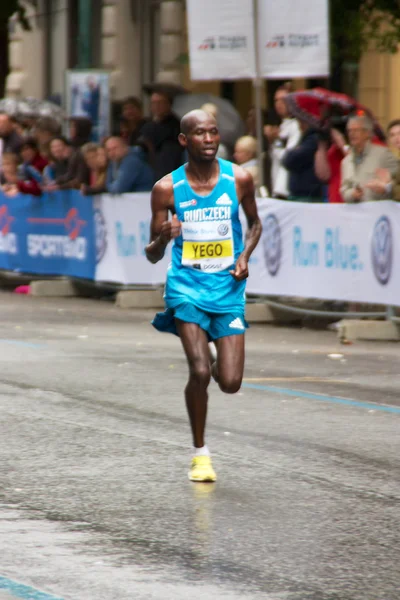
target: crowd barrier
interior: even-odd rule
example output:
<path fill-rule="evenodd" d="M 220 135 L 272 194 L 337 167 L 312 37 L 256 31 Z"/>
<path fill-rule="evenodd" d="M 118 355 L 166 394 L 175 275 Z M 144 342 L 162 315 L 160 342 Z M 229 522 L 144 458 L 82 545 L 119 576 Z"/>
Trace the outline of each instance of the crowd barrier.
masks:
<path fill-rule="evenodd" d="M 349 205 L 309 204 L 258 198 L 258 207 L 263 226 L 262 238 L 251 259 L 247 293 L 263 296 L 288 296 L 400 306 L 400 205 L 387 201 Z M 119 284 L 155 286 L 163 284 L 170 256 L 170 246 L 163 260 L 156 265 L 148 264 L 144 250 L 148 240 L 151 214 L 149 194 L 102 195 L 94 198 L 82 197 L 78 191 L 47 193 L 41 197 L 19 196 L 11 198 L 0 196 L 0 269 L 47 275 L 63 275 Z"/>

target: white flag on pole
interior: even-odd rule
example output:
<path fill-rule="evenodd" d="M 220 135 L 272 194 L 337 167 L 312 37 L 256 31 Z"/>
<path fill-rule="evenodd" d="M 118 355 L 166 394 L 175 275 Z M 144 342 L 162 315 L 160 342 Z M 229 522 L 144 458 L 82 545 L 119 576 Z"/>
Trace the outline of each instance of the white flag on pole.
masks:
<path fill-rule="evenodd" d="M 277 2 L 270 0 L 259 0 L 259 45 L 261 77 L 271 79 L 280 79 L 300 77 L 324 77 L 329 75 L 329 35 L 328 0 L 281 0 Z"/>
<path fill-rule="evenodd" d="M 187 0 L 187 10 L 191 80 L 226 80 L 253 79 L 255 75 L 254 27 L 253 0 Z"/>

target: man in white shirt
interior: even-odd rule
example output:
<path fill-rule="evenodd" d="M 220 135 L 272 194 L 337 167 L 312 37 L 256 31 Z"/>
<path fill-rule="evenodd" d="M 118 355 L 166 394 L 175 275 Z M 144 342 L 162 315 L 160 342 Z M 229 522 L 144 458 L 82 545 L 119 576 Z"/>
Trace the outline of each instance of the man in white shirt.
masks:
<path fill-rule="evenodd" d="M 341 186 L 340 191 L 345 203 L 356 203 L 364 201 L 382 200 L 390 197 L 392 190 L 390 180 L 396 173 L 398 166 L 398 161 L 387 147 L 371 143 L 371 139 L 373 132 L 373 123 L 365 116 L 352 116 L 347 123 L 347 132 L 351 149 L 347 156 L 341 162 Z M 388 182 L 380 181 L 381 173 L 388 175 Z"/>
<path fill-rule="evenodd" d="M 270 152 L 272 164 L 271 172 L 272 184 L 272 193 L 273 197 L 286 199 L 289 195 L 288 180 L 288 171 L 281 165 L 281 160 L 286 151 L 297 146 L 301 136 L 299 125 L 296 119 L 292 118 L 289 113 L 285 99 L 289 92 L 288 88 L 283 86 L 278 88 L 275 94 L 274 102 L 276 113 L 282 118 L 282 122 L 277 133 L 276 128 L 264 127 L 264 133 L 270 143 Z"/>

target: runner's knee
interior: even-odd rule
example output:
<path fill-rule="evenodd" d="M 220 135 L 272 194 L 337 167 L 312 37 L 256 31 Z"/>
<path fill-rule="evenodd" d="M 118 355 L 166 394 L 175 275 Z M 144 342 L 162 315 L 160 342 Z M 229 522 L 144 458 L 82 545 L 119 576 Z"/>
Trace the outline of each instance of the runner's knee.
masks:
<path fill-rule="evenodd" d="M 190 373 L 191 379 L 196 381 L 200 385 L 207 387 L 210 381 L 211 375 L 211 371 L 209 363 L 201 361 L 197 361 L 190 365 Z"/>
<path fill-rule="evenodd" d="M 220 388 L 224 393 L 231 394 L 238 392 L 241 386 L 242 381 L 241 377 L 235 377 L 228 378 L 219 378 L 218 383 Z"/>

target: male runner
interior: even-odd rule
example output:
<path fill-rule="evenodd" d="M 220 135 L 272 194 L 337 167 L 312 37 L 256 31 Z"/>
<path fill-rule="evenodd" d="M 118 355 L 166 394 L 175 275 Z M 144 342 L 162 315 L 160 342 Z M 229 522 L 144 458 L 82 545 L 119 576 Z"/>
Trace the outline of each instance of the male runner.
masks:
<path fill-rule="evenodd" d="M 201 110 L 195 110 L 184 116 L 181 122 L 180 144 L 187 150 L 189 160 L 187 164 L 158 181 L 153 188 L 151 201 L 152 213 L 150 244 L 146 247 L 146 257 L 154 264 L 163 258 L 168 243 L 173 239 L 172 261 L 168 269 L 165 293 L 166 312 L 157 314 L 152 324 L 159 330 L 172 332 L 180 336 L 189 366 L 189 378 L 185 394 L 195 451 L 188 477 L 193 481 L 216 481 L 216 476 L 204 438 L 208 397 L 207 390 L 212 373 L 221 390 L 226 393 L 236 393 L 241 385 L 244 367 L 245 297 L 245 280 L 248 276 L 248 260 L 259 240 L 262 228 L 257 211 L 252 176 L 243 169 L 216 157 L 220 138 L 215 118 Z M 240 202 L 247 218 L 248 228 L 245 245 L 238 213 Z M 217 348 L 216 364 L 211 368 L 209 341 L 214 341 Z M 169 210 L 173 216 L 168 222 Z"/>

